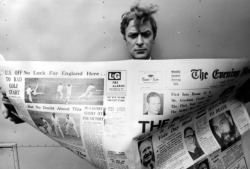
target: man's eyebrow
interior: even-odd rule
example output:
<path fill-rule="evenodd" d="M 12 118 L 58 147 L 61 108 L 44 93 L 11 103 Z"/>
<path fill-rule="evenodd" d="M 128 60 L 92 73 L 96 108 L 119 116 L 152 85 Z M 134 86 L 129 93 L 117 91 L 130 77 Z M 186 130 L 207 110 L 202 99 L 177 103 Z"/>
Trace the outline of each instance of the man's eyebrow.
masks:
<path fill-rule="evenodd" d="M 145 32 L 153 32 L 149 29 L 148 29 L 141 31 L 142 33 Z"/>
<path fill-rule="evenodd" d="M 224 121 L 226 119 L 222 119 L 219 121 L 220 123 Z"/>
<path fill-rule="evenodd" d="M 137 32 L 130 32 L 127 34 L 140 34 Z"/>

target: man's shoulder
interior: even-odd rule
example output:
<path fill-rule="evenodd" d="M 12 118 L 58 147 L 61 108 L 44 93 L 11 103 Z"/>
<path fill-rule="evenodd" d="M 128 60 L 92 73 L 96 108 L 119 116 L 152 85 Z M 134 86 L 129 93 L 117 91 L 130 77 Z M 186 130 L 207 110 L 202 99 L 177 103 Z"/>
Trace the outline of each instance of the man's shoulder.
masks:
<path fill-rule="evenodd" d="M 199 147 L 196 147 L 195 152 L 196 153 L 199 155 L 200 155 L 204 154 L 203 150 Z"/>

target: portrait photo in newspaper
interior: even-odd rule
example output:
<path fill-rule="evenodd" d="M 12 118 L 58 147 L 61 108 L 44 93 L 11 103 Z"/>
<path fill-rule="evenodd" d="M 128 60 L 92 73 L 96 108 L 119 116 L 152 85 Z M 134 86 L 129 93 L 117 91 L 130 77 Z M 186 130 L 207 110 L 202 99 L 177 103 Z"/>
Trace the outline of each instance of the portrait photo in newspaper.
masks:
<path fill-rule="evenodd" d="M 36 103 L 59 104 L 66 104 L 89 105 L 103 105 L 104 83 L 104 79 L 100 78 L 91 79 L 91 78 L 61 78 L 25 78 L 25 103 Z"/>
<path fill-rule="evenodd" d="M 184 129 L 184 139 L 188 152 L 192 158 L 194 160 L 195 160 L 202 156 L 204 153 L 199 144 L 196 137 L 195 131 L 193 125 L 189 126 Z"/>
<path fill-rule="evenodd" d="M 143 108 L 144 106 L 144 111 L 143 115 L 163 115 L 163 106 L 164 108 L 163 102 L 164 104 L 163 94 L 162 94 L 155 92 L 152 92 L 144 94 L 144 104 Z"/>
<path fill-rule="evenodd" d="M 210 120 L 209 121 L 210 126 L 213 134 L 217 141 L 221 147 L 221 151 L 223 151 L 241 139 L 241 137 L 236 125 L 235 124 L 233 118 L 232 118 L 230 110 L 227 110 L 227 111 L 215 117 Z"/>
<path fill-rule="evenodd" d="M 145 139 L 138 142 L 138 149 L 140 157 L 141 165 L 141 169 L 155 169 L 155 158 L 153 146 L 152 141 L 152 136 L 146 138 Z"/>

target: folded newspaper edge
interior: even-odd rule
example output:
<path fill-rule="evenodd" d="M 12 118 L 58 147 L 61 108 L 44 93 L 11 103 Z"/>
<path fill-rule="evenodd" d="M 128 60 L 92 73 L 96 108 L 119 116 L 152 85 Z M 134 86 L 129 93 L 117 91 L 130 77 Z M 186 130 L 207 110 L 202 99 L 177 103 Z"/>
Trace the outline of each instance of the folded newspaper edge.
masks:
<path fill-rule="evenodd" d="M 247 89 L 250 83 L 250 59 L 192 59 L 188 60 L 135 61 L 95 62 L 22 62 L 0 61 L 1 88 L 4 94 L 3 102 L 8 108 L 17 110 L 16 115 L 34 127 L 90 163 L 97 168 L 106 169 L 124 168 L 129 169 L 149 168 L 156 169 L 197 168 L 201 166 L 209 168 L 232 168 L 236 166 L 240 168 L 247 168 L 242 142 L 242 136 L 250 129 L 250 119 L 244 104 L 249 101 L 249 93 Z"/>

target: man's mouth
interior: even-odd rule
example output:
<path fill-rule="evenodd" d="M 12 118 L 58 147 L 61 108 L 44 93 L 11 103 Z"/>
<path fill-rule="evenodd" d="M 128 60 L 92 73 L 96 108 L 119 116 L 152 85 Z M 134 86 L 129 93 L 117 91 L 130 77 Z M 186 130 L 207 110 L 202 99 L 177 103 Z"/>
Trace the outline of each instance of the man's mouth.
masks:
<path fill-rule="evenodd" d="M 135 52 L 139 53 L 143 53 L 147 50 L 145 49 L 136 49 Z"/>
<path fill-rule="evenodd" d="M 145 161 L 151 160 L 151 153 L 149 153 L 144 156 Z"/>

